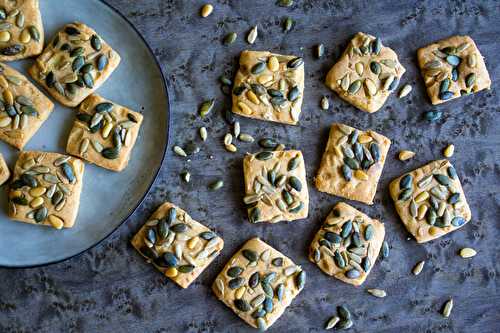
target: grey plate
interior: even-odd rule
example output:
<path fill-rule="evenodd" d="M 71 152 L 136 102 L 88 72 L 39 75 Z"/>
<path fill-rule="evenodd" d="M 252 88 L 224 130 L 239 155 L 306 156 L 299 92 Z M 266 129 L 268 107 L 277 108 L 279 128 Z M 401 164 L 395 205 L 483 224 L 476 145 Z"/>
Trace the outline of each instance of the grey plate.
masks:
<path fill-rule="evenodd" d="M 0 192 L 1 209 L 0 211 L 0 266 L 11 267 L 27 267 L 52 263 L 69 258 L 86 250 L 105 238 L 130 216 L 141 202 L 154 180 L 161 165 L 167 144 L 168 132 L 168 96 L 161 71 L 147 44 L 129 22 L 109 6 L 98 0 L 65 0 L 63 6 L 60 0 L 40 0 L 46 38 L 49 41 L 61 26 L 72 21 L 81 21 L 93 28 L 122 56 L 122 62 L 110 78 L 97 92 L 104 97 L 144 114 L 144 121 L 128 167 L 122 173 L 115 173 L 92 165 L 86 164 L 80 208 L 75 228 L 59 231 L 45 227 L 10 221 L 6 215 L 7 202 L 4 188 Z M 55 110 L 27 145 L 26 150 L 54 151 L 64 153 L 67 138 L 76 112 L 55 102 Z M 6 158 L 10 168 L 14 166 L 18 152 L 13 148 L 2 142 L 0 150 Z M 34 60 L 27 60 L 9 64 L 25 73 Z"/>

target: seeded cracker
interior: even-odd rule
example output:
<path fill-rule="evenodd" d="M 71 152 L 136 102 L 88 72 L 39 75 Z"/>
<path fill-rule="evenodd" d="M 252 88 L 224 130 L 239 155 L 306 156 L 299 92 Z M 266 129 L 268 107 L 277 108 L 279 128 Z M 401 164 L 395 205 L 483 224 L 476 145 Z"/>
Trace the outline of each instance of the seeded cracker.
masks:
<path fill-rule="evenodd" d="M 299 57 L 276 54 L 265 51 L 243 51 L 240 56 L 240 66 L 235 78 L 232 100 L 233 104 L 232 111 L 237 114 L 252 118 L 294 125 L 298 123 L 302 105 L 304 86 L 304 66 L 303 59 Z"/>
<path fill-rule="evenodd" d="M 0 154 L 0 185 L 3 185 L 10 177 L 10 171 L 8 167 L 2 154 Z"/>
<path fill-rule="evenodd" d="M 79 157 L 89 162 L 113 171 L 123 171 L 127 166 L 143 120 L 143 116 L 139 113 L 126 108 L 103 98 L 98 95 L 94 94 L 86 99 L 81 105 L 68 139 L 66 150 L 69 154 Z"/>
<path fill-rule="evenodd" d="M 169 202 L 164 202 L 153 214 L 133 238 L 131 242 L 135 249 L 157 269 L 183 288 L 187 288 L 208 266 L 218 256 L 224 245 L 223 240 L 212 231 L 200 223 L 194 220 L 183 210 Z"/>
<path fill-rule="evenodd" d="M 11 0 L 0 0 L 0 24 L 2 28 L 0 31 L 0 61 L 7 62 L 30 57 L 38 55 L 42 52 L 44 43 L 44 32 L 41 14 L 39 8 L 39 0 L 33 0 L 13 1 Z"/>
<path fill-rule="evenodd" d="M 36 63 L 29 69 L 30 75 L 48 91 L 54 98 L 65 106 L 74 107 L 78 105 L 87 97 L 100 87 L 109 77 L 116 68 L 120 62 L 120 56 L 93 30 L 84 24 L 75 22 L 64 26 L 49 43 L 41 55 L 36 59 Z"/>
<path fill-rule="evenodd" d="M 307 218 L 308 214 L 309 197 L 306 178 L 305 166 L 302 152 L 295 150 L 288 151 L 265 151 L 255 154 L 250 154 L 246 155 L 243 162 L 243 166 L 245 182 L 245 193 L 244 202 L 247 206 L 248 213 L 250 222 L 255 223 L 263 222 L 274 223 L 281 221 L 291 221 L 299 219 Z"/>
<path fill-rule="evenodd" d="M 449 100 L 490 88 L 491 82 L 484 60 L 475 43 L 469 36 L 453 36 L 446 39 L 441 40 L 428 46 L 418 50 L 418 60 L 425 83 L 429 97 L 434 105 L 443 103 Z"/>
<path fill-rule="evenodd" d="M 471 219 L 471 212 L 466 200 L 461 184 L 455 169 L 448 160 L 437 160 L 404 175 L 391 182 L 390 187 L 390 193 L 398 213 L 407 230 L 414 236 L 418 243 L 423 243 L 438 238 L 463 226 Z"/>
<path fill-rule="evenodd" d="M 0 90 L 1 94 L 0 107 L 0 139 L 20 150 L 24 147 L 49 116 L 53 110 L 54 104 L 43 94 L 24 76 L 9 66 L 0 63 Z"/>
<path fill-rule="evenodd" d="M 9 217 L 16 221 L 51 226 L 57 229 L 73 227 L 78 213 L 80 198 L 83 182 L 84 164 L 80 159 L 56 153 L 29 151 L 22 151 L 14 168 L 12 180 L 9 186 Z"/>
<path fill-rule="evenodd" d="M 383 224 L 377 220 L 371 218 L 345 203 L 338 203 L 328 216 L 322 227 L 318 232 L 311 244 L 308 258 L 327 274 L 352 285 L 359 286 L 364 282 L 373 267 L 381 249 L 385 234 L 385 229 Z"/>
<path fill-rule="evenodd" d="M 388 47 L 384 46 L 379 38 L 359 32 L 355 36 L 351 41 L 339 60 L 331 69 L 328 74 L 325 82 L 328 87 L 336 92 L 343 99 L 354 106 L 364 111 L 372 113 L 378 111 L 384 104 L 391 93 L 396 90 L 400 80 L 405 72 L 405 68 L 400 64 L 396 53 Z"/>
<path fill-rule="evenodd" d="M 262 241 L 258 238 L 253 238 L 246 242 L 240 250 L 235 253 L 215 280 L 212 287 L 216 296 L 237 314 L 241 318 L 251 326 L 264 330 L 270 327 L 282 314 L 304 287 L 306 279 L 306 272 L 281 253 Z"/>
<path fill-rule="evenodd" d="M 361 131 L 343 124 L 334 123 L 331 127 L 329 137 L 315 181 L 317 189 L 320 191 L 369 204 L 373 204 L 373 200 L 391 142 L 388 138 L 371 130 L 365 131 Z"/>

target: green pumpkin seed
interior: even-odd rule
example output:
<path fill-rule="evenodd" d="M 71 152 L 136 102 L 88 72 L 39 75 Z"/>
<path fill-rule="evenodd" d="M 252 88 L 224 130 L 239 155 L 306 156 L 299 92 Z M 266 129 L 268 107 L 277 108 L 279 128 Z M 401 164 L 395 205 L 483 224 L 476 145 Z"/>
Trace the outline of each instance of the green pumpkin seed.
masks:
<path fill-rule="evenodd" d="M 96 51 L 100 51 L 102 48 L 102 42 L 100 38 L 96 35 L 93 35 L 91 38 L 91 44 L 92 48 Z"/>
<path fill-rule="evenodd" d="M 344 320 L 352 319 L 351 318 L 351 314 L 348 308 L 344 305 L 341 305 L 337 307 L 337 313 L 338 313 L 340 318 Z"/>
<path fill-rule="evenodd" d="M 458 66 L 460 64 L 461 60 L 458 56 L 453 55 L 449 55 L 446 57 L 446 61 L 451 65 L 454 66 Z"/>
<path fill-rule="evenodd" d="M 255 156 L 256 159 L 263 161 L 271 159 L 273 157 L 273 153 L 268 151 L 262 151 L 264 152 L 257 153 Z"/>
<path fill-rule="evenodd" d="M 347 88 L 348 93 L 353 94 L 353 95 L 357 93 L 360 89 L 362 84 L 362 81 L 361 80 L 357 80 L 355 81 L 349 85 L 348 90 Z"/>
<path fill-rule="evenodd" d="M 382 245 L 382 256 L 383 258 L 387 258 L 389 256 L 390 250 L 389 246 L 387 242 L 388 241 L 384 241 Z"/>
<path fill-rule="evenodd" d="M 287 67 L 293 69 L 295 69 L 299 67 L 303 64 L 303 58 L 299 57 L 298 57 L 291 60 L 287 63 Z"/>
<path fill-rule="evenodd" d="M 412 183 L 413 179 L 412 175 L 408 174 L 404 176 L 403 176 L 400 181 L 400 189 L 411 189 L 412 187 Z"/>
<path fill-rule="evenodd" d="M 38 29 L 34 26 L 29 26 L 28 29 L 30 35 L 32 39 L 36 41 L 37 43 L 40 39 L 40 33 Z"/>
<path fill-rule="evenodd" d="M 466 76 L 465 84 L 466 82 L 466 87 L 469 88 L 473 86 L 475 84 L 476 80 L 476 75 L 473 73 L 471 73 Z"/>
<path fill-rule="evenodd" d="M 262 73 L 266 68 L 266 63 L 264 62 L 257 62 L 256 64 L 252 66 L 251 71 L 252 74 L 256 75 Z"/>
<path fill-rule="evenodd" d="M 283 20 L 283 28 L 284 32 L 287 32 L 291 30 L 294 24 L 293 18 L 287 17 Z"/>
<path fill-rule="evenodd" d="M 293 102 L 297 100 L 299 98 L 300 94 L 299 88 L 296 86 L 294 86 L 289 92 L 287 97 L 289 101 Z"/>
<path fill-rule="evenodd" d="M 209 189 L 213 191 L 219 190 L 219 189 L 223 187 L 224 183 L 222 180 L 218 180 L 214 182 L 213 181 L 210 185 L 209 183 Z"/>
<path fill-rule="evenodd" d="M 377 62 L 376 61 L 372 61 L 370 64 L 370 68 L 373 74 L 379 75 L 380 74 L 382 69 L 381 70 L 381 65 Z"/>
<path fill-rule="evenodd" d="M 106 148 L 102 150 L 101 155 L 107 159 L 116 159 L 119 157 L 120 149 L 119 147 L 114 147 L 112 148 Z"/>
<path fill-rule="evenodd" d="M 199 115 L 203 118 L 209 114 L 212 110 L 214 106 L 215 102 L 215 98 L 210 100 L 205 101 L 200 105 L 199 110 Z"/>
<path fill-rule="evenodd" d="M 368 241 L 370 241 L 373 237 L 374 233 L 374 229 L 373 225 L 369 224 L 365 229 L 364 234 L 364 238 Z"/>
<path fill-rule="evenodd" d="M 346 330 L 352 327 L 353 325 L 353 324 L 352 320 L 348 319 L 346 320 L 342 320 L 336 325 L 336 329 L 341 330 Z"/>
<path fill-rule="evenodd" d="M 296 169 L 299 166 L 300 162 L 300 156 L 297 156 L 293 158 L 289 161 L 287 168 L 288 171 L 292 171 Z"/>
<path fill-rule="evenodd" d="M 254 251 L 249 249 L 245 249 L 242 251 L 242 255 L 249 261 L 252 262 L 256 262 L 258 259 L 258 254 Z"/>
<path fill-rule="evenodd" d="M 261 216 L 261 212 L 259 208 L 257 207 L 253 207 L 249 212 L 249 219 L 251 223 L 255 223 L 259 221 Z"/>
<path fill-rule="evenodd" d="M 278 5 L 282 7 L 289 7 L 293 5 L 294 1 L 292 0 L 278 0 Z"/>
<path fill-rule="evenodd" d="M 35 211 L 34 218 L 37 223 L 41 223 L 42 222 L 47 218 L 48 214 L 48 209 L 45 207 L 41 207 Z"/>
<path fill-rule="evenodd" d="M 352 170 L 347 165 L 343 165 L 341 168 L 343 176 L 344 177 L 346 181 L 350 181 L 352 178 Z"/>
<path fill-rule="evenodd" d="M 100 55 L 97 60 L 97 70 L 99 71 L 103 71 L 106 67 L 108 65 L 109 61 L 107 56 L 103 54 L 104 55 Z"/>
<path fill-rule="evenodd" d="M 449 178 L 447 176 L 439 174 L 434 174 L 434 177 L 438 183 L 444 186 L 448 186 L 450 182 Z"/>
<path fill-rule="evenodd" d="M 355 159 L 345 156 L 344 159 L 344 163 L 351 169 L 356 170 L 360 169 L 360 165 L 358 161 Z"/>
<path fill-rule="evenodd" d="M 233 43 L 234 43 L 237 38 L 237 34 L 234 32 L 230 32 L 224 37 L 223 42 L 224 45 L 229 45 Z"/>
<path fill-rule="evenodd" d="M 295 278 L 295 284 L 298 290 L 304 289 L 302 288 L 304 287 L 306 280 L 306 272 L 304 271 L 302 271 L 296 275 Z"/>

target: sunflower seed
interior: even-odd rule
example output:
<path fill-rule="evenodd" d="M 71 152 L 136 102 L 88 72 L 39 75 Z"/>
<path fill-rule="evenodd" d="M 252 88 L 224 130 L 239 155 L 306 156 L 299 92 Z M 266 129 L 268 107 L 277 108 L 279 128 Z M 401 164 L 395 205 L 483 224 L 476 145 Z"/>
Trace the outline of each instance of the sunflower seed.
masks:
<path fill-rule="evenodd" d="M 398 96 L 399 98 L 403 98 L 407 96 L 412 90 L 412 86 L 408 84 L 406 84 L 400 91 Z"/>

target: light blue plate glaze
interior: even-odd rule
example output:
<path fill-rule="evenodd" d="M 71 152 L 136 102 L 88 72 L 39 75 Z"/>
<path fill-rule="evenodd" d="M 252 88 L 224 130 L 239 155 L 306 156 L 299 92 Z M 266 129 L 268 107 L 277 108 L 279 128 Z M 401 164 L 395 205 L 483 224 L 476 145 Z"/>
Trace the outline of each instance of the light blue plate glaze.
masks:
<path fill-rule="evenodd" d="M 5 185 L 0 190 L 0 266 L 13 267 L 25 267 L 41 265 L 60 261 L 69 258 L 86 250 L 105 238 L 127 219 L 139 205 L 151 186 L 161 165 L 167 144 L 168 132 L 168 96 L 161 71 L 152 53 L 138 32 L 119 14 L 107 5 L 97 0 L 40 0 L 46 40 L 50 40 L 58 29 L 65 24 L 75 21 L 83 22 L 97 31 L 121 56 L 122 60 L 118 68 L 97 92 L 104 97 L 132 109 L 143 113 L 144 121 L 128 167 L 119 174 L 86 163 L 80 209 L 74 228 L 58 231 L 51 228 L 10 221 L 6 215 L 7 198 Z M 26 146 L 24 150 L 35 150 L 65 152 L 66 141 L 76 112 L 55 102 L 55 110 Z M 17 150 L 2 142 L 0 142 L 0 151 L 5 157 L 10 168 L 14 166 L 18 154 Z M 33 63 L 32 59 L 8 64 L 27 74 L 26 69 Z"/>

